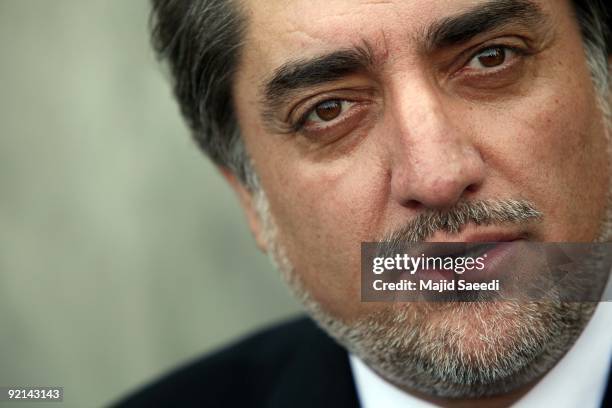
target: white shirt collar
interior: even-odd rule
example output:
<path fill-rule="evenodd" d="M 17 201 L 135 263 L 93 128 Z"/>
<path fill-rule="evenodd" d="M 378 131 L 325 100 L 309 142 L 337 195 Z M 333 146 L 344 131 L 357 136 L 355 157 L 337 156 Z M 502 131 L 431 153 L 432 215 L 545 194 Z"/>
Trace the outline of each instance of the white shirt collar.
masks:
<path fill-rule="evenodd" d="M 607 384 L 607 378 L 612 356 L 612 302 L 604 302 L 599 304 L 593 316 L 573 346 L 554 368 L 525 395 L 512 406 L 516 408 L 529 408 L 547 406 L 559 408 L 593 408 L 600 407 Z M 358 397 L 363 408 L 375 408 L 379 407 L 392 408 L 396 407 L 431 408 L 437 406 L 406 393 L 381 378 L 358 358 L 350 354 L 350 363 L 355 381 Z"/>

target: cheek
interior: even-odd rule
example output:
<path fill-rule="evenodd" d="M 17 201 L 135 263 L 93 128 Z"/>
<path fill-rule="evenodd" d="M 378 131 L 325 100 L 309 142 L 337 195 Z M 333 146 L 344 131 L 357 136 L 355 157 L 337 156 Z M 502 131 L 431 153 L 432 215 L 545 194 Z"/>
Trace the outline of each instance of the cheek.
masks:
<path fill-rule="evenodd" d="M 587 241 L 595 239 L 604 210 L 608 176 L 607 167 L 607 145 L 599 111 L 594 95 L 590 92 L 591 82 L 580 83 L 569 77 L 561 86 L 547 88 L 549 92 L 542 92 L 532 97 L 525 103 L 518 103 L 493 116 L 500 126 L 484 149 L 493 171 L 502 173 L 500 177 L 511 182 L 522 197 L 532 200 L 545 215 L 541 239 L 548 241 Z"/>
<path fill-rule="evenodd" d="M 322 303 L 332 310 L 336 299 L 358 299 L 361 242 L 376 239 L 385 216 L 386 191 L 389 184 L 382 167 L 373 162 L 361 161 L 356 165 L 354 160 L 347 158 L 330 165 L 305 165 L 295 177 L 300 182 L 301 190 L 290 209 L 285 205 L 287 242 L 303 246 L 294 250 L 294 257 L 302 269 L 302 277 Z M 343 292 L 345 296 L 337 296 Z"/>
<path fill-rule="evenodd" d="M 279 162 L 271 159 L 268 150 L 270 168 L 261 168 L 264 187 L 268 193 L 271 207 L 279 228 L 279 237 L 297 273 L 312 296 L 332 313 L 346 315 L 353 304 L 358 304 L 360 297 L 360 258 L 361 242 L 374 239 L 379 236 L 383 221 L 387 218 L 385 206 L 389 183 L 384 168 L 377 161 L 376 154 L 364 155 L 362 151 L 331 162 L 310 162 L 292 157 L 288 148 L 284 153 L 286 159 Z"/>

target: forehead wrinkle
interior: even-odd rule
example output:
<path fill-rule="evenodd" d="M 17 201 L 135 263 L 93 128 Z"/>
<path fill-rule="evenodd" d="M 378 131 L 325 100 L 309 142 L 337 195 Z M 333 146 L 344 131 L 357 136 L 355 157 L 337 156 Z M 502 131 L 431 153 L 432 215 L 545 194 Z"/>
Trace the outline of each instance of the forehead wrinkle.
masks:
<path fill-rule="evenodd" d="M 475 5 L 435 21 L 417 32 L 417 42 L 427 51 L 464 42 L 482 33 L 496 30 L 512 24 L 517 24 L 532 28 L 543 28 L 538 26 L 544 24 L 546 15 L 538 4 L 531 0 L 488 0 Z"/>

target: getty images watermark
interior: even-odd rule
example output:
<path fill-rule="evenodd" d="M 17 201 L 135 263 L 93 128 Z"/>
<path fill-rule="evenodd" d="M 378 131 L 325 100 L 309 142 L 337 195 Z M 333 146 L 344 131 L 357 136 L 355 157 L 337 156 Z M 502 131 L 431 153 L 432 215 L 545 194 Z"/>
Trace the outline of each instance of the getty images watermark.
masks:
<path fill-rule="evenodd" d="M 402 244 L 382 242 L 362 244 L 361 253 L 362 276 L 361 295 L 363 301 L 504 301 L 511 300 L 526 301 L 552 299 L 560 301 L 591 302 L 612 300 L 612 294 L 605 288 L 609 280 L 612 263 L 612 243 L 541 243 L 521 241 L 491 243 L 432 243 Z"/>

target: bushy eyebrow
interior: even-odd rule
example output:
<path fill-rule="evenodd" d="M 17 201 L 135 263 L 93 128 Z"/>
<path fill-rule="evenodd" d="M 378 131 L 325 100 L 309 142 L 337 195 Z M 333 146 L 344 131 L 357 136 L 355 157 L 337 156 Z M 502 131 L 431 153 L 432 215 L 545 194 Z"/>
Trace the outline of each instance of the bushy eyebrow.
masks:
<path fill-rule="evenodd" d="M 493 0 L 473 7 L 458 14 L 444 18 L 434 23 L 427 28 L 424 42 L 427 50 L 437 49 L 464 43 L 481 34 L 502 28 L 507 25 L 522 25 L 529 28 L 535 28 L 541 25 L 546 19 L 544 14 L 538 5 L 528 0 Z"/>
<path fill-rule="evenodd" d="M 382 61 L 375 61 L 373 52 L 367 41 L 363 41 L 362 46 L 342 49 L 318 56 L 288 61 L 276 69 L 260 86 L 262 116 L 265 122 L 269 122 L 277 110 L 286 104 L 292 94 L 300 90 L 336 81 L 356 73 L 372 70 Z M 426 51 L 430 51 L 464 43 L 477 36 L 510 25 L 521 25 L 535 29 L 545 21 L 545 16 L 538 5 L 529 0 L 489 0 L 454 15 L 449 16 L 433 23 L 418 35 L 417 41 Z"/>
<path fill-rule="evenodd" d="M 276 69 L 269 79 L 265 81 L 262 87 L 262 104 L 265 108 L 263 117 L 267 117 L 274 111 L 284 104 L 288 95 L 297 90 L 332 82 L 356 73 L 368 70 L 373 64 L 373 58 L 369 46 L 365 45 L 336 51 L 309 59 L 305 58 L 287 62 Z"/>

